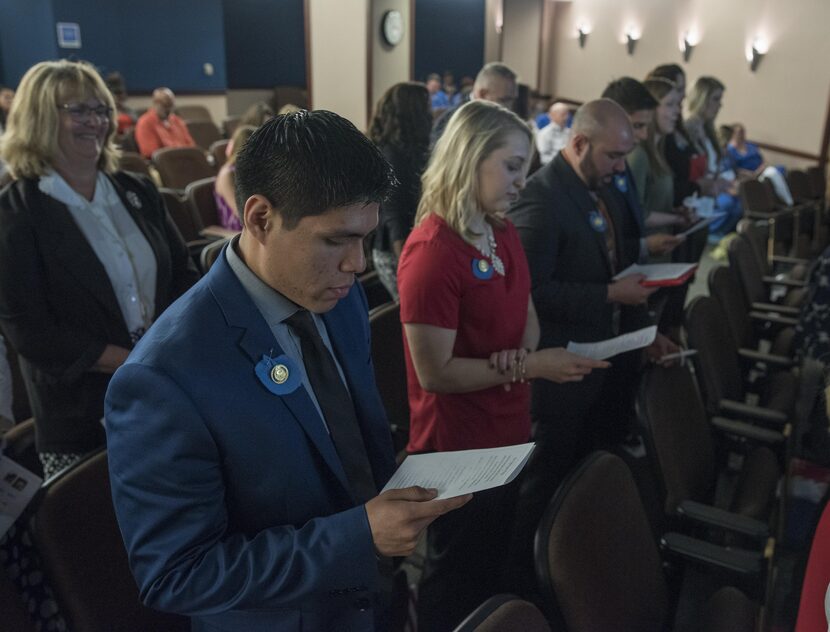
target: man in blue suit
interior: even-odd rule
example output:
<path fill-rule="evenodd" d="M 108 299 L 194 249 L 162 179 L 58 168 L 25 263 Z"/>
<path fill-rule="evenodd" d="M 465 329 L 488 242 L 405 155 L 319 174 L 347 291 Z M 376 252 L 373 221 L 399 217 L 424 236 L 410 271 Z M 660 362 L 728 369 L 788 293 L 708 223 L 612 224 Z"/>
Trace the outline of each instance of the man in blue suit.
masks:
<path fill-rule="evenodd" d="M 434 500 L 435 491 L 415 487 L 376 494 L 395 469 L 390 435 L 374 379 L 365 296 L 354 277 L 365 268 L 362 239 L 376 226 L 378 205 L 395 179 L 378 150 L 352 125 L 332 112 L 302 112 L 273 118 L 250 138 L 236 161 L 237 200 L 245 229 L 224 251 L 205 277 L 161 316 L 113 378 L 106 398 L 106 420 L 113 499 L 130 561 L 145 604 L 191 617 L 193 630 L 370 630 L 382 627 L 381 588 L 385 557 L 410 554 L 421 531 L 437 516 L 461 505 L 469 498 Z"/>

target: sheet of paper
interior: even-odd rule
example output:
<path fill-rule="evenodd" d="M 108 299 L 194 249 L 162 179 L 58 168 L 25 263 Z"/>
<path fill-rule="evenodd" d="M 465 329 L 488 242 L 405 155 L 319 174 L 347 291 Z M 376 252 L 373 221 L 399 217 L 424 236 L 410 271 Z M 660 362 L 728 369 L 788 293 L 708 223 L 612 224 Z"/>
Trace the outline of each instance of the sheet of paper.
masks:
<path fill-rule="evenodd" d="M 567 351 L 583 356 L 598 360 L 604 360 L 625 352 L 645 347 L 654 342 L 657 332 L 657 326 L 651 326 L 610 339 L 591 343 L 584 343 L 568 342 Z"/>
<path fill-rule="evenodd" d="M 21 514 L 37 492 L 43 482 L 41 478 L 21 466 L 14 461 L 4 456 L 0 456 L 0 538 L 4 535 Z"/>
<path fill-rule="evenodd" d="M 481 491 L 504 485 L 512 481 L 523 468 L 535 446 L 534 442 L 507 447 L 411 455 L 407 457 L 382 490 L 399 489 L 417 485 L 427 488 L 435 488 L 439 492 L 437 498 L 443 499 Z"/>
<path fill-rule="evenodd" d="M 678 234 L 677 236 L 687 236 L 696 232 L 707 226 L 718 219 L 724 216 L 724 213 L 720 213 L 709 216 L 702 219 L 698 222 L 693 225 L 683 232 Z"/>
<path fill-rule="evenodd" d="M 694 195 L 688 197 L 683 200 L 683 206 L 692 209 L 694 209 L 698 216 L 703 217 L 708 217 L 715 214 L 714 198 L 708 196 L 698 197 L 696 193 Z"/>
<path fill-rule="evenodd" d="M 687 273 L 698 264 L 680 263 L 664 263 L 662 264 L 633 264 L 613 277 L 613 280 L 617 280 L 633 274 L 641 274 L 645 275 L 647 281 L 655 282 L 676 279 Z"/>

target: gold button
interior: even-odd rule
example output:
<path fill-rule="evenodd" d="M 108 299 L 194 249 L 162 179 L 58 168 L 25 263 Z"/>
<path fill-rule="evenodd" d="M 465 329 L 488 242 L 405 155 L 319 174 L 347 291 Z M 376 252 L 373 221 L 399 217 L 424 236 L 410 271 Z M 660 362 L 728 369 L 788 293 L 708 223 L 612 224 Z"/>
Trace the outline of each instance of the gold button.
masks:
<path fill-rule="evenodd" d="M 286 382 L 289 377 L 289 373 L 288 369 L 285 365 L 281 364 L 277 364 L 272 367 L 270 374 L 271 379 L 277 384 L 282 384 Z"/>
<path fill-rule="evenodd" d="M 482 259 L 478 261 L 478 268 L 482 273 L 486 273 L 489 269 L 489 265 L 487 261 Z"/>

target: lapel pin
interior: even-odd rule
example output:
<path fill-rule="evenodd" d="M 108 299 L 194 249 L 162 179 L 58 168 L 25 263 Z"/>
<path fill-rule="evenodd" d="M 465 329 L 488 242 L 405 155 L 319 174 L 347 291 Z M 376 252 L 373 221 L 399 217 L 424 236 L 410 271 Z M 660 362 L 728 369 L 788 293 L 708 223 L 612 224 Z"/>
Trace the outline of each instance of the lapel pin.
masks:
<path fill-rule="evenodd" d="M 492 278 L 494 273 L 493 266 L 485 259 L 480 259 L 474 258 L 472 261 L 472 272 L 475 277 L 482 280 L 488 280 Z"/>
<path fill-rule="evenodd" d="M 130 204 L 136 209 L 142 208 L 142 205 L 140 199 L 136 193 L 132 191 L 126 191 L 126 197 Z"/>
<path fill-rule="evenodd" d="M 603 216 L 598 210 L 594 210 L 589 214 L 589 218 L 590 224 L 593 229 L 598 232 L 605 232 L 606 228 L 606 222 Z"/>
<path fill-rule="evenodd" d="M 276 395 L 287 395 L 296 390 L 301 384 L 300 372 L 295 362 L 284 354 L 273 358 L 264 354 L 255 367 L 255 373 L 259 380 L 268 391 Z"/>

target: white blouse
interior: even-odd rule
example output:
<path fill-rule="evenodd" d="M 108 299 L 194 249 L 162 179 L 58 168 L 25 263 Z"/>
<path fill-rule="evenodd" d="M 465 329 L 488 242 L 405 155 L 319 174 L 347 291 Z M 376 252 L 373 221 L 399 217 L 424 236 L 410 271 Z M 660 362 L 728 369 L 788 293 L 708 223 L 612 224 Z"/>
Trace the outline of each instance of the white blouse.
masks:
<path fill-rule="evenodd" d="M 109 178 L 102 172 L 98 173 L 93 200 L 89 201 L 78 193 L 57 173 L 53 171 L 39 179 L 39 189 L 45 194 L 66 205 L 71 215 L 103 266 L 109 278 L 121 312 L 134 343 L 149 328 L 155 309 L 157 262 L 152 248 L 122 202 Z"/>

